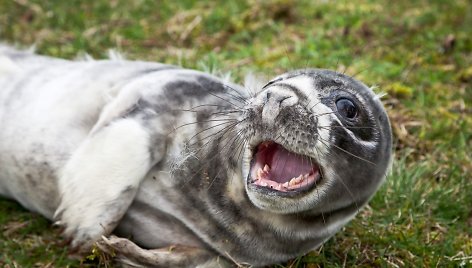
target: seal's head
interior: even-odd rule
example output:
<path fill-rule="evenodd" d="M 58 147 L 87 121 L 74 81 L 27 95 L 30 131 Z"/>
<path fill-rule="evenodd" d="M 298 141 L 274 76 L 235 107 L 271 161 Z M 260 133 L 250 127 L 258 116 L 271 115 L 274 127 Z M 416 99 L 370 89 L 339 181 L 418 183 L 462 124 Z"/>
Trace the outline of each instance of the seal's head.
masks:
<path fill-rule="evenodd" d="M 358 208 L 369 200 L 384 179 L 391 159 L 391 131 L 387 115 L 378 97 L 365 85 L 349 76 L 332 71 L 317 69 L 305 69 L 284 74 L 272 80 L 263 87 L 261 91 L 248 102 L 240 119 L 244 135 L 249 140 L 242 168 L 243 175 L 246 179 L 246 191 L 252 203 L 259 208 L 273 212 L 285 214 L 299 212 L 326 213 L 354 206 Z"/>

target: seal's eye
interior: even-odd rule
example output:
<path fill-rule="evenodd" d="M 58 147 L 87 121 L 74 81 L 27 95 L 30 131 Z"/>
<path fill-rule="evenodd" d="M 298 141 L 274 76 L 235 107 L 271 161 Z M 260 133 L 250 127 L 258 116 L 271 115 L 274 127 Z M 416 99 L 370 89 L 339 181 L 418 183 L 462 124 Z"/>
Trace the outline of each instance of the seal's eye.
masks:
<path fill-rule="evenodd" d="M 355 104 L 350 100 L 346 98 L 341 98 L 336 101 L 336 103 L 337 111 L 344 117 L 350 119 L 352 119 L 356 117 L 358 113 L 358 110 Z"/>

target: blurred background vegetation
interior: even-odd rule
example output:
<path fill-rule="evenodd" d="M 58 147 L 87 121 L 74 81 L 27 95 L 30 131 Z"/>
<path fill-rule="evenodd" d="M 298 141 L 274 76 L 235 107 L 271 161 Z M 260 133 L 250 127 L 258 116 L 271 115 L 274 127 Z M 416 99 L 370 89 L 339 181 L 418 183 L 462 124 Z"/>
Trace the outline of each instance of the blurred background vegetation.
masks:
<path fill-rule="evenodd" d="M 0 0 L 0 41 L 24 47 L 35 46 L 38 53 L 71 59 L 87 53 L 96 58 L 104 58 L 108 49 L 117 49 L 128 58 L 169 63 L 191 68 L 231 72 L 238 82 L 250 71 L 271 76 L 296 68 L 315 67 L 334 69 L 352 75 L 388 94 L 383 100 L 390 115 L 395 136 L 395 162 L 388 180 L 368 206 L 341 232 L 316 251 L 281 265 L 285 267 L 338 267 L 342 266 L 423 267 L 447 267 L 472 266 L 472 101 L 472 3 L 467 0 L 445 1 L 437 0 L 409 1 L 405 0 L 301 1 L 290 0 L 202 1 L 100 0 L 90 1 L 68 0 Z M 70 260 L 58 230 L 40 216 L 27 212 L 14 202 L 0 199 L 0 267 L 57 267 L 87 265 L 95 266 L 97 262 Z"/>

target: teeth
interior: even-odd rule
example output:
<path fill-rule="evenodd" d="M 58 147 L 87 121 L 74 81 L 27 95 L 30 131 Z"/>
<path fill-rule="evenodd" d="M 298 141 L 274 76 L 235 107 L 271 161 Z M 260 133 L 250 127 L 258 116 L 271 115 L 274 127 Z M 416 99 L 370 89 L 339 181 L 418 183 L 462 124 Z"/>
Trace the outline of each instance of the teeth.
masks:
<path fill-rule="evenodd" d="M 256 177 L 252 183 L 256 185 L 273 189 L 278 191 L 285 192 L 296 189 L 300 188 L 304 185 L 316 181 L 318 174 L 310 172 L 310 173 L 301 174 L 297 177 L 294 177 L 290 180 L 283 183 L 277 183 L 277 181 L 271 179 L 270 174 L 270 166 L 267 164 L 265 164 L 264 167 L 259 167 L 255 173 Z"/>
<path fill-rule="evenodd" d="M 307 183 L 309 175 L 310 174 L 304 174 L 303 178 L 303 182 L 304 181 Z"/>
<path fill-rule="evenodd" d="M 292 186 L 294 183 L 295 178 L 292 178 L 291 180 L 287 182 L 288 184 L 288 186 Z"/>
<path fill-rule="evenodd" d="M 276 180 L 271 180 L 270 174 L 271 168 L 267 163 L 263 167 L 259 167 L 255 173 L 256 177 L 253 182 L 255 184 L 264 187 L 269 187 L 272 189 L 284 192 L 302 187 L 302 184 L 307 184 L 316 179 L 317 174 L 312 172 L 298 175 L 298 177 L 294 177 L 288 181 L 281 183 L 277 183 Z"/>
<path fill-rule="evenodd" d="M 288 183 L 289 186 L 291 186 L 295 184 L 295 182 L 296 178 L 292 178 Z"/>
<path fill-rule="evenodd" d="M 269 172 L 270 168 L 266 163 L 263 170 L 266 172 Z"/>
<path fill-rule="evenodd" d="M 260 167 L 257 171 L 257 178 L 260 179 L 261 178 L 263 174 L 263 171 Z"/>
<path fill-rule="evenodd" d="M 298 184 L 302 182 L 307 179 L 308 175 L 306 174 L 302 175 L 297 176 L 299 177 L 293 178 L 288 182 L 288 186 L 293 186 Z"/>
<path fill-rule="evenodd" d="M 306 185 L 308 182 L 308 180 L 309 174 L 306 174 L 302 177 L 304 177 L 303 183 Z"/>
<path fill-rule="evenodd" d="M 269 175 L 269 171 L 270 169 L 267 165 L 263 168 L 265 169 L 259 168 L 256 173 L 256 178 L 259 179 L 267 177 Z"/>
<path fill-rule="evenodd" d="M 297 176 L 296 183 L 297 184 L 298 184 L 304 180 L 304 178 L 301 174 L 298 178 Z"/>

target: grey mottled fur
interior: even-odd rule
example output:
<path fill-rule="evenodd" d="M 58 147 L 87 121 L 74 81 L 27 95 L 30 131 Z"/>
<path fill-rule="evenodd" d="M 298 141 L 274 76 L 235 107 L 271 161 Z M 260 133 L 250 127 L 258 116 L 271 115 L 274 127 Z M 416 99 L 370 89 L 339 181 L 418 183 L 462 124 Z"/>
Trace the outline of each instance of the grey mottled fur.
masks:
<path fill-rule="evenodd" d="M 102 250 L 113 250 L 121 261 L 130 265 L 155 266 L 219 266 L 234 263 L 259 266 L 281 262 L 315 249 L 347 223 L 372 196 L 383 180 L 391 158 L 391 136 L 388 118 L 377 96 L 362 83 L 348 76 L 332 71 L 317 69 L 298 70 L 281 75 L 254 94 L 242 87 L 204 73 L 155 63 L 115 60 L 93 61 L 65 61 L 0 47 L 0 195 L 17 200 L 25 207 L 65 226 L 65 236 L 70 236 L 74 247 L 86 249 L 97 240 Z M 322 170 L 322 179 L 312 190 L 297 194 L 279 194 L 247 183 L 253 149 L 259 142 L 271 139 L 294 152 L 316 159 Z M 353 99 L 360 109 L 357 119 L 348 120 L 336 112 L 336 100 L 343 96 Z M 112 232 L 127 239 L 109 236 Z"/>

